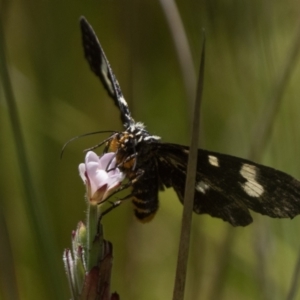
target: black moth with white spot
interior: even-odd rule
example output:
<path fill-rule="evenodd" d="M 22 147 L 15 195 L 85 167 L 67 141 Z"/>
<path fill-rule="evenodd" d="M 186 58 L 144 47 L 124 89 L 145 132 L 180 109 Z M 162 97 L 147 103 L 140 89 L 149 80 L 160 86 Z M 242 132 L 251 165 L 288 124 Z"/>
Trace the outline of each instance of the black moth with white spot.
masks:
<path fill-rule="evenodd" d="M 132 186 L 131 198 L 135 207 L 135 215 L 141 222 L 146 222 L 152 219 L 158 208 L 158 191 L 172 186 L 183 203 L 189 147 L 180 145 L 160 142 L 160 137 L 149 134 L 142 123 L 135 122 L 131 115 L 118 83 L 101 46 L 92 28 L 83 16 L 80 21 L 85 56 L 93 72 L 99 77 L 108 93 L 120 111 L 125 130 L 111 135 L 106 141 L 105 152 L 116 152 L 116 158 L 120 168 L 126 175 Z M 234 226 L 245 226 L 251 223 L 252 218 L 248 209 L 275 218 L 292 218 L 300 213 L 300 182 L 287 174 L 269 167 L 263 166 L 247 160 L 227 155 L 199 149 L 194 204 L 194 211 L 198 214 L 206 214 L 223 219 Z"/>

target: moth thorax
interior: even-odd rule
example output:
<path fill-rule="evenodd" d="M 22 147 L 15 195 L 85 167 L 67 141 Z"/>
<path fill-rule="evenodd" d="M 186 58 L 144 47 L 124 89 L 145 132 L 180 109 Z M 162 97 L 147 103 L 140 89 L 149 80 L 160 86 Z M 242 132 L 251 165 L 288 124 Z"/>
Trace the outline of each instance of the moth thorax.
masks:
<path fill-rule="evenodd" d="M 118 165 L 120 165 L 120 169 L 127 170 L 132 169 L 135 163 L 135 160 L 134 153 L 136 153 L 135 144 L 136 146 L 136 141 L 134 135 L 126 131 L 120 133 L 116 135 L 108 142 L 107 147 L 107 151 L 110 152 L 115 152 L 116 154 L 116 161 Z"/>
<path fill-rule="evenodd" d="M 123 132 L 119 139 L 119 144 L 120 150 L 126 151 L 127 153 L 136 151 L 135 150 L 135 146 L 137 145 L 137 140 L 134 134 L 130 133 L 126 132 Z"/>
<path fill-rule="evenodd" d="M 106 147 L 109 153 L 110 152 L 118 152 L 122 150 L 125 151 L 130 151 L 130 149 L 133 149 L 135 145 L 134 137 L 133 135 L 128 133 L 129 132 L 122 132 L 115 135 L 111 137 L 111 138 L 107 143 Z"/>
<path fill-rule="evenodd" d="M 106 151 L 104 152 L 117 152 L 117 151 L 119 148 L 119 137 L 115 135 L 116 136 L 114 136 L 110 139 L 109 140 L 106 144 Z"/>

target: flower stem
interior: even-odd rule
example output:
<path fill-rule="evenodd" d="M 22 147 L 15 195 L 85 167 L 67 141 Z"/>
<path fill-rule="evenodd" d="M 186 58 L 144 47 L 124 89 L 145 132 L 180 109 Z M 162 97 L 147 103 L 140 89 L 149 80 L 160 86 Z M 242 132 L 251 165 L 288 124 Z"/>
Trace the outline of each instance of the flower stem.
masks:
<path fill-rule="evenodd" d="M 88 207 L 87 222 L 87 250 L 86 248 L 87 253 L 86 257 L 88 258 L 86 263 L 87 267 L 87 271 L 90 271 L 93 267 L 97 265 L 102 258 L 103 248 L 103 237 L 102 224 L 98 224 L 99 220 L 99 210 L 98 205 L 93 203 L 89 203 Z"/>

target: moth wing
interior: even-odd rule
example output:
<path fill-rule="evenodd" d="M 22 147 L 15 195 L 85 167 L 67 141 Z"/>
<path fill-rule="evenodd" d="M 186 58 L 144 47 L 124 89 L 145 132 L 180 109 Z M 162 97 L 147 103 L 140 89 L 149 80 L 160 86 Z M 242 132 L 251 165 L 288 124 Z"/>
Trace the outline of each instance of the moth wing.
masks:
<path fill-rule="evenodd" d="M 300 182 L 289 175 L 275 169 L 257 164 L 248 160 L 214 152 L 199 149 L 198 154 L 197 173 L 195 186 L 194 211 L 199 214 L 208 214 L 214 217 L 217 217 L 229 222 L 234 226 L 246 226 L 253 221 L 248 209 L 275 218 L 292 218 L 300 213 Z M 173 187 L 182 203 L 184 195 L 187 162 L 188 156 L 188 147 L 172 144 L 162 144 L 158 147 L 159 173 L 163 184 L 168 187 Z"/>
<path fill-rule="evenodd" d="M 120 86 L 112 70 L 104 52 L 98 39 L 92 27 L 84 17 L 80 17 L 80 25 L 82 36 L 82 42 L 84 50 L 85 56 L 89 64 L 91 69 L 101 81 L 104 87 L 107 91 L 109 95 L 114 101 L 115 105 L 119 108 L 121 115 L 121 119 L 125 127 L 129 125 L 135 123 L 131 116 L 127 103 L 123 96 Z"/>

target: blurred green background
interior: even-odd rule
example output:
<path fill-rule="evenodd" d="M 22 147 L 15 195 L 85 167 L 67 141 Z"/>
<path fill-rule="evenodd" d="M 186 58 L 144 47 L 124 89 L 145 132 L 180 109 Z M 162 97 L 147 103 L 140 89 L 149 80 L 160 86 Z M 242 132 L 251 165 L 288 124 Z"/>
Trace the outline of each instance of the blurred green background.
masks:
<path fill-rule="evenodd" d="M 73 136 L 98 130 L 122 130 L 119 113 L 84 59 L 78 20 L 83 14 L 94 27 L 128 101 L 135 120 L 144 122 L 151 133 L 162 136 L 164 141 L 186 144 L 189 142 L 190 106 L 184 80 L 193 81 L 183 76 L 167 18 L 160 1 L 99 1 L 1 0 L 0 13 L 9 72 L 25 143 L 26 158 L 19 162 L 18 153 L 23 147 L 19 136 L 16 142 L 2 80 L 0 91 L 1 118 L 0 133 L 1 145 L 0 199 L 0 299 L 70 299 L 69 292 L 62 261 L 63 250 L 71 246 L 71 233 L 78 221 L 85 219 L 84 187 L 78 175 L 78 164 L 84 160 L 83 150 L 104 139 L 105 135 L 84 138 L 70 144 L 60 161 L 61 146 Z M 279 1 L 258 0 L 248 1 L 179 0 L 177 5 L 186 33 L 193 59 L 194 73 L 198 70 L 202 38 L 202 28 L 205 28 L 207 41 L 201 143 L 207 149 L 248 158 L 252 144 L 257 150 L 256 161 L 277 168 L 300 179 L 300 133 L 299 129 L 300 107 L 300 70 L 297 57 L 300 38 L 300 2 L 295 0 Z M 286 299 L 291 286 L 300 249 L 300 217 L 291 220 L 275 220 L 252 213 L 256 222 L 245 228 L 232 228 L 229 224 L 209 216 L 194 216 L 186 293 L 186 299 Z M 114 266 L 112 278 L 112 291 L 117 291 L 123 299 L 172 299 L 182 206 L 171 189 L 160 194 L 160 209 L 153 221 L 146 225 L 136 222 L 129 201 L 104 218 L 105 237 L 114 244 Z M 272 99 L 278 99 L 278 112 L 262 145 L 255 145 L 259 134 L 266 124 L 267 115 L 275 106 Z M 31 174 L 23 172 L 27 162 Z"/>

